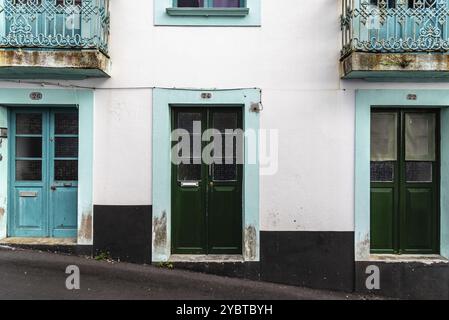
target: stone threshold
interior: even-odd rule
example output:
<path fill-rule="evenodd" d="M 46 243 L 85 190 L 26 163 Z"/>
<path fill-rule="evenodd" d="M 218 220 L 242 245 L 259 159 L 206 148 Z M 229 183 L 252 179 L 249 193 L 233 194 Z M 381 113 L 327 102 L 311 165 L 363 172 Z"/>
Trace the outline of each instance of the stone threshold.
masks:
<path fill-rule="evenodd" d="M 168 262 L 179 263 L 244 263 L 244 258 L 240 255 L 171 255 Z"/>
<path fill-rule="evenodd" d="M 47 246 L 77 246 L 77 238 L 27 238 L 11 237 L 9 238 L 0 239 L 0 245 L 21 245 L 40 246 L 38 245 Z"/>
<path fill-rule="evenodd" d="M 396 263 L 418 263 L 429 264 L 444 263 L 449 264 L 449 260 L 442 256 L 438 255 L 403 255 L 381 254 L 373 254 L 369 256 L 369 261 L 377 262 Z"/>

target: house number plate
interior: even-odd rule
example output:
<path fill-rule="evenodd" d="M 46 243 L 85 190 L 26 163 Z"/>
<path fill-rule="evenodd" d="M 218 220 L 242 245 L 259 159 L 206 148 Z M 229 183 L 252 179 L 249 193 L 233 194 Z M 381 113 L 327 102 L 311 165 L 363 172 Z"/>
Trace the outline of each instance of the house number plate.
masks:
<path fill-rule="evenodd" d="M 33 92 L 31 93 L 30 94 L 30 99 L 33 100 L 42 100 L 43 96 L 41 92 Z"/>

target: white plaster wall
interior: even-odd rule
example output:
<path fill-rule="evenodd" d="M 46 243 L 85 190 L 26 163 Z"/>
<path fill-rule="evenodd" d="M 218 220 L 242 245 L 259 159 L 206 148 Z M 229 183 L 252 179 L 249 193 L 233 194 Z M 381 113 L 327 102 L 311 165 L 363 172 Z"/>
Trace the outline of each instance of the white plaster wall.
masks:
<path fill-rule="evenodd" d="M 257 87 L 262 89 L 265 110 L 261 115 L 261 127 L 269 129 L 280 129 L 279 171 L 275 176 L 261 177 L 261 230 L 353 230 L 353 153 L 354 115 L 353 104 L 345 102 L 338 75 L 339 39 L 339 6 L 335 0 L 306 1 L 288 0 L 263 0 L 261 28 L 224 27 L 153 27 L 153 1 L 133 0 L 134 6 L 125 0 L 113 0 L 111 4 L 112 23 L 111 36 L 112 77 L 108 80 L 82 81 L 93 85 L 106 88 L 140 88 L 163 87 L 219 88 Z M 136 138 L 144 131 L 151 132 L 149 117 L 140 119 L 141 127 L 125 126 L 129 122 L 134 123 L 134 114 L 128 110 L 140 109 L 143 103 L 151 110 L 151 100 L 138 93 L 149 89 L 114 91 L 107 94 L 102 91 L 96 92 L 95 204 L 150 204 L 151 182 L 149 170 L 151 163 L 147 153 L 150 149 L 139 148 L 133 143 L 122 150 L 115 147 L 118 141 L 121 145 Z M 111 157 L 110 149 L 119 151 L 120 158 Z M 126 172 L 126 176 L 114 175 L 115 172 Z M 114 107 L 123 103 L 123 108 Z"/>
<path fill-rule="evenodd" d="M 94 204 L 103 205 L 147 205 L 151 203 L 151 149 L 152 143 L 151 139 L 152 117 L 151 109 L 152 91 L 148 90 L 99 90 L 95 91 L 94 162 Z"/>

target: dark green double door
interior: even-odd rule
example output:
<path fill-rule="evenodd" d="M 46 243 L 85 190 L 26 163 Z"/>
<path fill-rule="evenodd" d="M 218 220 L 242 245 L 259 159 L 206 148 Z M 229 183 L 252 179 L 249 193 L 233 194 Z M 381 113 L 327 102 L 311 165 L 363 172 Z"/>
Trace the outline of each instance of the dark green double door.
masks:
<path fill-rule="evenodd" d="M 437 254 L 439 250 L 439 179 L 440 175 L 439 148 L 439 112 L 435 110 L 383 110 L 373 110 L 371 121 L 371 249 L 373 253 L 408 254 Z"/>
<path fill-rule="evenodd" d="M 171 248 L 173 254 L 242 254 L 242 206 L 243 148 L 241 135 L 236 134 L 242 127 L 242 117 L 241 108 L 226 107 L 196 108 L 172 108 L 172 129 L 177 131 L 176 136 L 172 136 L 172 179 L 171 184 L 172 202 L 172 215 Z"/>

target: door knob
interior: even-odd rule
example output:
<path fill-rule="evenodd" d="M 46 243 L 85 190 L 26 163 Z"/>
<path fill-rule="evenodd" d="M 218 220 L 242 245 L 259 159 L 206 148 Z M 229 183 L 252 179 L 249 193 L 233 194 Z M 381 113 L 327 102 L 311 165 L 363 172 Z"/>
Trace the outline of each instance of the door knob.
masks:
<path fill-rule="evenodd" d="M 56 191 L 57 187 L 55 186 L 51 186 L 51 190 L 54 191 Z"/>
<path fill-rule="evenodd" d="M 212 188 L 214 186 L 214 182 L 210 181 L 212 182 L 209 183 Z"/>

